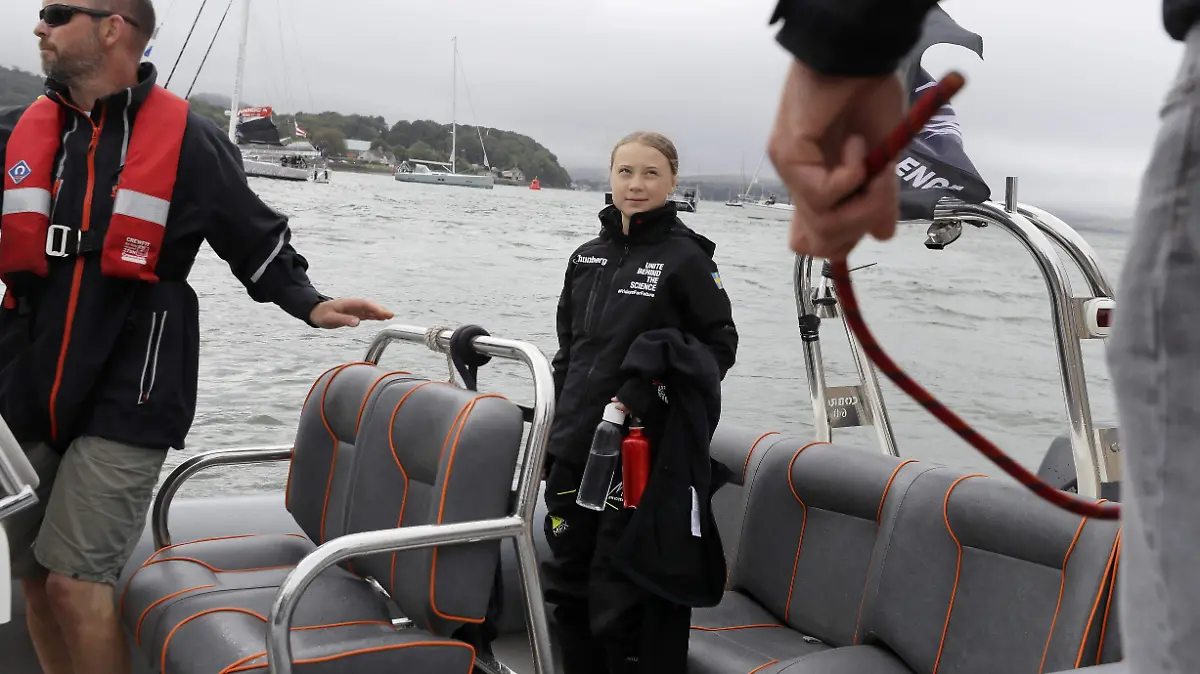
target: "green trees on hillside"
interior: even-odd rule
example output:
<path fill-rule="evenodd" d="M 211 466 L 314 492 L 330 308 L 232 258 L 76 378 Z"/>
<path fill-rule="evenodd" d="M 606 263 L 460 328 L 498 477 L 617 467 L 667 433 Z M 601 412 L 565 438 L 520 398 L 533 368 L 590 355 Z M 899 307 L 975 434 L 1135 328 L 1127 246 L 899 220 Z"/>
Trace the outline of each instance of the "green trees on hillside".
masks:
<path fill-rule="evenodd" d="M 317 113 L 297 113 L 295 117 L 312 142 L 335 156 L 345 154 L 347 139 L 370 141 L 372 146 L 392 152 L 399 159 L 419 159 L 449 162 L 451 140 L 450 125 L 427 120 L 401 121 L 389 126 L 383 117 L 327 112 Z M 510 131 L 464 125 L 458 127 L 457 162 L 461 170 L 472 164 L 484 164 L 484 153 L 479 140 L 482 135 L 489 165 L 499 170 L 520 169 L 529 180 L 536 176 L 546 187 L 569 187 L 572 178 L 559 164 L 555 155 L 531 137 Z M 17 69 L 0 66 L 0 108 L 28 104 L 44 91 L 43 78 Z M 228 127 L 229 120 L 225 113 L 228 101 L 223 105 L 214 97 L 197 94 L 189 99 L 193 110 L 223 129 Z M 295 132 L 292 115 L 277 115 L 275 119 L 283 138 L 293 136 Z"/>
<path fill-rule="evenodd" d="M 44 80 L 40 77 L 17 69 L 0 66 L 0 108 L 15 106 L 27 105 L 44 93 Z"/>

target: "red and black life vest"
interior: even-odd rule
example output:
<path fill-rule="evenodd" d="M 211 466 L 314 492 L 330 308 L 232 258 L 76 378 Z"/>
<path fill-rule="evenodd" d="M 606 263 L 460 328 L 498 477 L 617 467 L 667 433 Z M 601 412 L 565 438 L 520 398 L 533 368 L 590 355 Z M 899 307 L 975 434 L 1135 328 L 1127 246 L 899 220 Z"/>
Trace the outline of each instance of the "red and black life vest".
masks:
<path fill-rule="evenodd" d="M 101 273 L 106 276 L 157 283 L 155 268 L 160 254 L 176 179 L 189 108 L 188 102 L 156 85 L 139 108 L 130 136 L 125 166 L 121 172 L 101 249 Z M 62 105 L 42 96 L 22 114 L 7 143 L 0 234 L 0 280 L 19 272 L 28 272 L 44 277 L 50 271 L 46 252 L 52 247 L 50 215 L 57 188 L 55 182 L 55 160 L 60 148 L 66 112 Z M 83 229 L 88 229 L 89 218 L 85 217 Z"/>

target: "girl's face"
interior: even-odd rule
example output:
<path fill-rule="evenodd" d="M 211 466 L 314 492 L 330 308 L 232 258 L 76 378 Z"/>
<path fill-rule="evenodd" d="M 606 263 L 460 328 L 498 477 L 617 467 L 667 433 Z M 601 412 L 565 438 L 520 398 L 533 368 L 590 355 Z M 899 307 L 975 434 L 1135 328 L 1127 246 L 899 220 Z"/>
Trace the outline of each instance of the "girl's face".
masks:
<path fill-rule="evenodd" d="M 627 217 L 663 206 L 676 187 L 677 178 L 672 172 L 668 158 L 658 150 L 638 142 L 632 142 L 618 147 L 614 154 L 610 175 L 613 203 L 620 212 Z"/>

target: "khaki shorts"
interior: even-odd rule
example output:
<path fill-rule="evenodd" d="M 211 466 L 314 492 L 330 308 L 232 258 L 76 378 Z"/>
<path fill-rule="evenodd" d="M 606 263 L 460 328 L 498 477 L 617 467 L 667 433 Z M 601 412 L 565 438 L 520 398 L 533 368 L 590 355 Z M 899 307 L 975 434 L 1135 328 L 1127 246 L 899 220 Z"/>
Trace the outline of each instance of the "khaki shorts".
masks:
<path fill-rule="evenodd" d="M 22 444 L 26 454 L 39 476 L 38 503 L 15 514 L 4 521 L 12 556 L 13 576 L 23 578 L 38 578 L 51 571 L 67 577 L 97 583 L 116 584 L 142 533 L 154 490 L 167 454 L 164 450 L 139 448 L 96 437 L 79 437 L 62 456 L 42 443 Z"/>

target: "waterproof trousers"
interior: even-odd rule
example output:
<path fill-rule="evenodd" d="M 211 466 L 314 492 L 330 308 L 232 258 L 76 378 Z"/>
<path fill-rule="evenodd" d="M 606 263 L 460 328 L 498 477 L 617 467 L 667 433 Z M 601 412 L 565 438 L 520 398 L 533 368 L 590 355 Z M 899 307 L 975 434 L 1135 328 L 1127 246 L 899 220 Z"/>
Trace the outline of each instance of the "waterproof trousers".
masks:
<path fill-rule="evenodd" d="M 545 597 L 554 606 L 555 636 L 563 653 L 563 674 L 686 674 L 691 608 L 665 601 L 630 582 L 608 564 L 608 553 L 617 543 L 634 510 L 623 509 L 619 472 L 604 511 L 599 512 L 578 506 L 575 501 L 584 466 L 555 459 L 547 477 L 546 500 L 548 512 L 544 527 L 553 558 L 542 563 Z"/>

